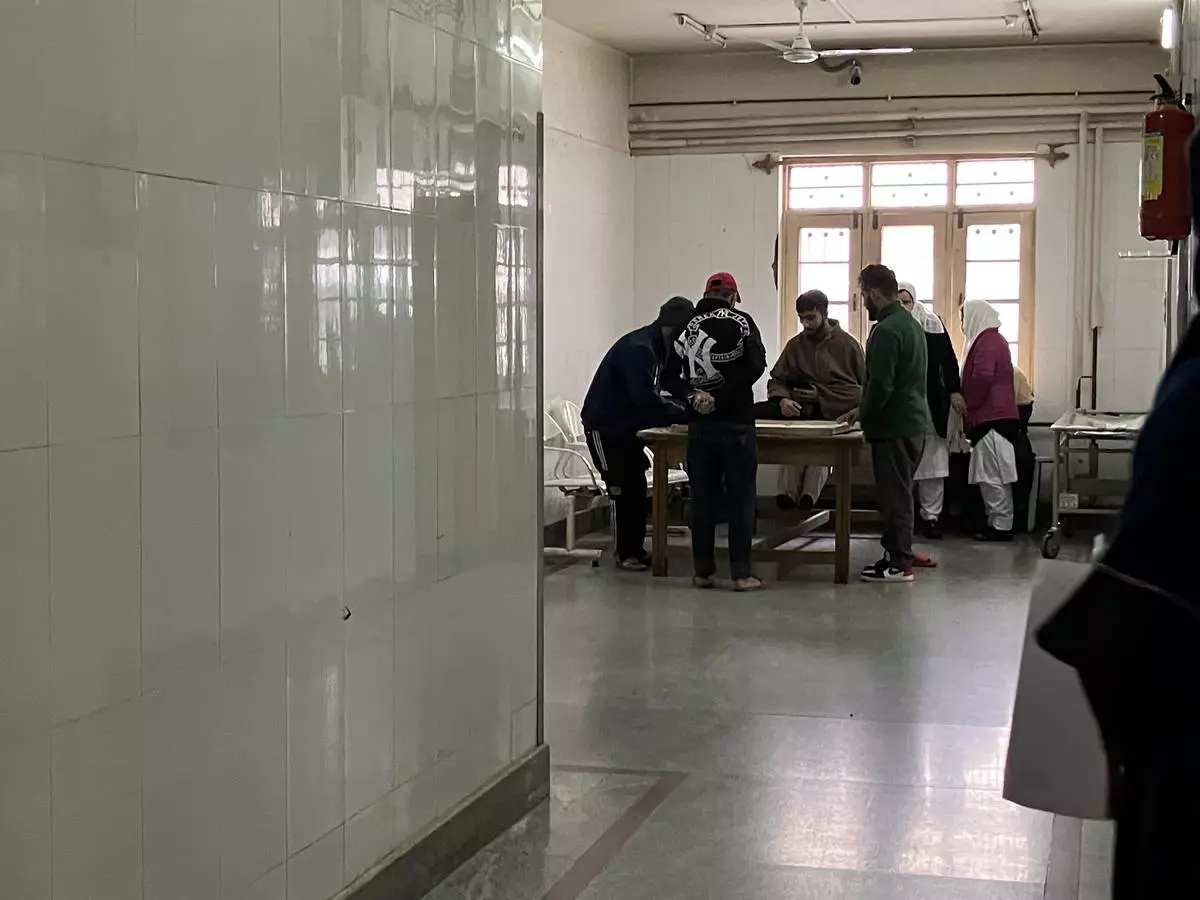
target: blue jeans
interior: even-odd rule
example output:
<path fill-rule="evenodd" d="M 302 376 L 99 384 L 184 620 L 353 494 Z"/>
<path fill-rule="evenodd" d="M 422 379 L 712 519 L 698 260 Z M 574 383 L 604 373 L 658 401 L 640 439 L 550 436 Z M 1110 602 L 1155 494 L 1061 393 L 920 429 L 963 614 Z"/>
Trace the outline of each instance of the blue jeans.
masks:
<path fill-rule="evenodd" d="M 715 529 L 723 511 L 728 523 L 731 576 L 736 580 L 752 576 L 751 549 L 755 523 L 757 456 L 756 434 L 753 424 L 699 422 L 690 425 L 687 452 L 687 462 L 693 502 L 692 547 L 696 576 L 711 577 L 715 572 Z"/>

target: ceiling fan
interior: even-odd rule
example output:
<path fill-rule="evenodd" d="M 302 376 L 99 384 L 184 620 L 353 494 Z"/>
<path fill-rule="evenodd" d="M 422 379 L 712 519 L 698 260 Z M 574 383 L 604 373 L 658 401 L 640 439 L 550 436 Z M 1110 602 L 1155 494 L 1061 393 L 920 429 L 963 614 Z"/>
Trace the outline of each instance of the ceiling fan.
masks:
<path fill-rule="evenodd" d="M 759 43 L 778 51 L 785 62 L 796 64 L 809 64 L 824 59 L 844 57 L 857 57 L 871 55 L 897 55 L 914 52 L 912 47 L 879 48 L 875 49 L 849 49 L 817 50 L 813 48 L 810 39 L 804 34 L 804 15 L 810 0 L 794 0 L 799 14 L 799 33 L 789 46 L 771 40 L 760 40 Z"/>

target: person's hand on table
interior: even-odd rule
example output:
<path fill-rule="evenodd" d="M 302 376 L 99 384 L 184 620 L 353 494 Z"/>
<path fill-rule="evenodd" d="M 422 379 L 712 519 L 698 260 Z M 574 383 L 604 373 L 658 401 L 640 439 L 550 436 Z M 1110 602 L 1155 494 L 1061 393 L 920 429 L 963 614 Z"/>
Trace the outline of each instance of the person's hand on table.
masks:
<path fill-rule="evenodd" d="M 691 395 L 689 399 L 694 410 L 701 415 L 706 415 L 711 414 L 715 407 L 715 398 L 710 394 L 703 391 L 696 391 Z"/>
<path fill-rule="evenodd" d="M 836 420 L 838 423 L 847 424 L 852 426 L 858 423 L 859 415 L 859 409 L 856 408 L 844 414 Z"/>
<path fill-rule="evenodd" d="M 803 414 L 803 409 L 801 405 L 795 401 L 789 398 L 783 398 L 780 402 L 780 410 L 782 415 L 786 418 L 800 418 Z"/>
<path fill-rule="evenodd" d="M 965 399 L 961 393 L 956 392 L 951 394 L 950 398 L 950 402 L 953 409 L 965 418 L 967 410 Z"/>

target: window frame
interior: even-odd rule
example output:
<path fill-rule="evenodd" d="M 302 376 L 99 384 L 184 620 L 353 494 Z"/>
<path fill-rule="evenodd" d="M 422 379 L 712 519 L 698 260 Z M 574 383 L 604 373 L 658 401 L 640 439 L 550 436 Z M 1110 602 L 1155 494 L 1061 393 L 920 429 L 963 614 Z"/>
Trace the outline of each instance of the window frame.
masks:
<path fill-rule="evenodd" d="M 798 331 L 794 307 L 799 277 L 799 236 L 801 229 L 815 227 L 849 227 L 858 233 L 858 240 L 851 238 L 851 277 L 866 264 L 877 261 L 882 248 L 878 224 L 935 224 L 941 235 L 938 264 L 935 268 L 935 312 L 944 319 L 962 361 L 963 341 L 960 311 L 965 298 L 966 256 L 966 229 L 973 224 L 1022 224 L 1019 359 L 1014 361 L 1032 382 L 1035 378 L 1036 258 L 1036 216 L 1039 196 L 1035 157 L 1028 154 L 996 153 L 962 153 L 933 156 L 919 155 L 840 156 L 784 158 L 781 168 L 782 211 L 779 231 L 780 350 Z M 964 162 L 1029 159 L 1035 160 L 1034 200 L 1031 204 L 956 206 L 958 164 Z M 874 164 L 944 162 L 948 164 L 947 206 L 873 207 L 871 194 Z M 789 205 L 792 169 L 800 166 L 860 165 L 864 167 L 864 202 L 861 208 L 794 210 Z M 865 345 L 870 324 L 854 280 L 850 285 L 851 319 L 849 330 Z"/>

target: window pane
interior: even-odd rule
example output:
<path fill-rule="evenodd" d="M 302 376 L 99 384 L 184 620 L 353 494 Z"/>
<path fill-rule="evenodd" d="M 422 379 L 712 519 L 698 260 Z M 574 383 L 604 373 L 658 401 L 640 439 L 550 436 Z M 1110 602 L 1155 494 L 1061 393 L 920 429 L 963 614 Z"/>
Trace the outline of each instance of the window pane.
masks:
<path fill-rule="evenodd" d="M 1018 223 L 972 226 L 968 229 L 967 244 L 967 261 L 1010 261 L 1019 260 L 1021 256 L 1021 227 Z"/>
<path fill-rule="evenodd" d="M 825 293 L 831 303 L 849 303 L 850 268 L 848 263 L 802 263 L 799 267 L 799 292 L 803 293 L 810 290 L 819 290 Z"/>
<path fill-rule="evenodd" d="M 800 260 L 806 263 L 815 262 L 850 262 L 850 229 L 828 228 L 802 228 L 800 232 Z"/>
<path fill-rule="evenodd" d="M 1015 342 L 1009 342 L 1009 348 L 1012 362 L 1014 367 L 1020 367 L 1019 344 Z"/>
<path fill-rule="evenodd" d="M 794 210 L 835 209 L 844 209 L 861 208 L 864 204 L 865 195 L 863 187 L 859 187 L 797 188 L 789 191 L 789 208 Z"/>
<path fill-rule="evenodd" d="M 1001 332 L 1007 340 L 1014 343 L 1020 339 L 1020 308 L 1019 303 L 995 303 L 994 306 L 999 313 L 1001 322 Z"/>
<path fill-rule="evenodd" d="M 835 304 L 831 303 L 829 307 L 829 317 L 834 320 L 845 330 L 852 331 L 850 323 L 850 308 L 848 304 Z"/>
<path fill-rule="evenodd" d="M 958 185 L 956 192 L 956 205 L 965 207 L 974 206 L 1003 206 L 1030 205 L 1035 202 L 1035 186 L 1031 183 L 1025 184 Z"/>
<path fill-rule="evenodd" d="M 917 300 L 932 302 L 934 290 L 936 228 L 930 224 L 910 226 L 884 226 L 881 230 L 881 262 L 895 271 L 899 280 L 912 283 L 918 294 Z"/>
<path fill-rule="evenodd" d="M 1035 179 L 1035 167 L 1033 159 L 1002 159 L 960 162 L 957 167 L 957 183 L 961 185 L 968 184 L 978 185 L 985 184 L 1033 183 Z"/>
<path fill-rule="evenodd" d="M 967 262 L 966 267 L 966 282 L 965 299 L 993 301 L 1000 300 L 1018 301 L 1020 297 L 1020 286 L 1021 266 L 1020 262 Z"/>
<path fill-rule="evenodd" d="M 881 208 L 942 207 L 948 205 L 949 191 L 946 185 L 914 185 L 876 187 L 872 188 L 872 202 L 874 206 Z"/>
<path fill-rule="evenodd" d="M 862 165 L 817 165 L 813 166 L 794 166 L 790 168 L 790 188 L 862 187 L 864 183 L 864 171 Z"/>
<path fill-rule="evenodd" d="M 948 164 L 944 162 L 920 162 L 916 163 L 897 163 L 877 164 L 872 167 L 872 185 L 876 187 L 883 186 L 918 185 L 946 185 L 948 181 Z"/>

